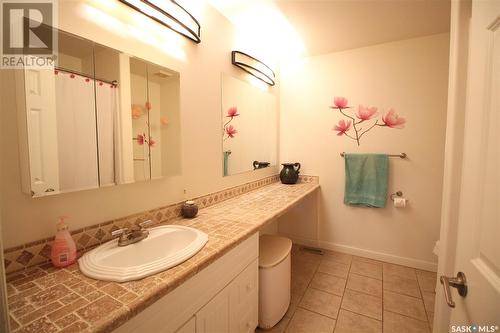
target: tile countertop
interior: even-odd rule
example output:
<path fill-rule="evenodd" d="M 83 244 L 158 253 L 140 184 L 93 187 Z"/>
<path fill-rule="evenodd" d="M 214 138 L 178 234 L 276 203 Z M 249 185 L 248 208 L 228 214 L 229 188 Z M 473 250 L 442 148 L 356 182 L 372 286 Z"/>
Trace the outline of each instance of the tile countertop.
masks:
<path fill-rule="evenodd" d="M 267 222 L 280 215 L 303 198 L 319 188 L 318 183 L 300 183 L 293 185 L 283 185 L 279 183 L 274 183 L 201 210 L 195 219 L 176 219 L 167 223 L 191 226 L 209 234 L 209 241 L 203 249 L 189 260 L 175 267 L 140 280 L 122 283 L 94 280 L 83 275 L 76 264 L 63 269 L 57 269 L 48 264 L 32 267 L 24 271 L 7 275 L 7 290 L 12 332 L 110 332 L 171 291 L 254 233 Z"/>

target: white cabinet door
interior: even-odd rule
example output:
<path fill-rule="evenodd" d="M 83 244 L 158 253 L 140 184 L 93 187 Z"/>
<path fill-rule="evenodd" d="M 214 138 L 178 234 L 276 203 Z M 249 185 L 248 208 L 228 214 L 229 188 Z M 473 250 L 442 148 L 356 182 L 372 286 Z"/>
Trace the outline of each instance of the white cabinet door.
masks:
<path fill-rule="evenodd" d="M 230 318 L 231 314 L 230 298 L 231 298 L 230 288 L 226 287 L 199 311 L 196 315 L 196 333 L 233 333 L 234 329 L 230 326 L 231 322 Z"/>
<path fill-rule="evenodd" d="M 258 259 L 256 259 L 226 287 L 196 314 L 196 333 L 247 333 L 254 332 L 258 322 Z"/>

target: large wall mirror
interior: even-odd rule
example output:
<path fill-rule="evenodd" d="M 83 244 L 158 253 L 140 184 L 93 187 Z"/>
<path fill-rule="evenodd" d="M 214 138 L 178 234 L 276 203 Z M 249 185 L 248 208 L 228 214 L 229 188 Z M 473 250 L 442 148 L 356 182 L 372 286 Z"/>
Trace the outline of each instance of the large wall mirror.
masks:
<path fill-rule="evenodd" d="M 19 108 L 20 140 L 23 174 L 23 189 L 35 197 L 134 182 L 181 174 L 179 95 L 179 73 L 70 34 L 58 30 L 59 46 L 55 69 L 38 69 L 28 68 L 16 72 L 16 89 Z"/>
<path fill-rule="evenodd" d="M 226 74 L 222 74 L 222 115 L 223 175 L 227 176 L 276 165 L 277 161 L 278 123 L 276 97 L 271 93 L 249 83 Z"/>

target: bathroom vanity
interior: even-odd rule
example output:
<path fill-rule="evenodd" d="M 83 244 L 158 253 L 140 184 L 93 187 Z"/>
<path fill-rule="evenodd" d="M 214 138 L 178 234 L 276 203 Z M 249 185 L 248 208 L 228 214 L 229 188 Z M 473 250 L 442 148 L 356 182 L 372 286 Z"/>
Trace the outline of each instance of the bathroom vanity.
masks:
<path fill-rule="evenodd" d="M 193 227 L 207 234 L 208 241 L 203 249 L 182 264 L 139 280 L 122 283 L 96 280 L 83 275 L 77 264 L 61 269 L 55 269 L 49 264 L 34 266 L 8 275 L 7 289 L 12 331 L 22 330 L 59 332 L 67 330 L 78 331 L 130 333 L 135 332 L 253 332 L 257 324 L 258 308 L 258 232 L 262 226 L 278 217 L 304 198 L 317 192 L 319 186 L 317 177 L 304 176 L 299 183 L 292 185 L 282 185 L 275 176 L 270 184 L 261 181 L 246 184 L 198 199 L 201 203 L 211 201 L 216 195 L 220 201 L 199 211 L 195 219 L 172 218 L 161 223 Z"/>

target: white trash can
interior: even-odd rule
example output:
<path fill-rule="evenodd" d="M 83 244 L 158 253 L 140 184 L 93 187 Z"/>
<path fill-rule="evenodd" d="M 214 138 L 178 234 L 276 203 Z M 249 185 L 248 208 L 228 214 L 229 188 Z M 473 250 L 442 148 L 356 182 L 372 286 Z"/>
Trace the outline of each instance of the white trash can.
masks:
<path fill-rule="evenodd" d="M 287 311 L 290 303 L 291 283 L 291 261 L 290 256 L 292 245 L 291 239 L 283 237 L 271 235 L 261 235 L 259 241 L 259 327 L 263 329 L 267 329 L 271 328 L 281 320 Z"/>

